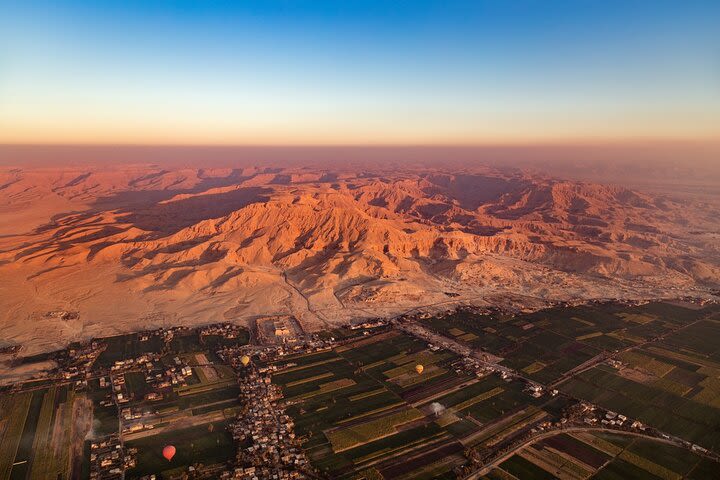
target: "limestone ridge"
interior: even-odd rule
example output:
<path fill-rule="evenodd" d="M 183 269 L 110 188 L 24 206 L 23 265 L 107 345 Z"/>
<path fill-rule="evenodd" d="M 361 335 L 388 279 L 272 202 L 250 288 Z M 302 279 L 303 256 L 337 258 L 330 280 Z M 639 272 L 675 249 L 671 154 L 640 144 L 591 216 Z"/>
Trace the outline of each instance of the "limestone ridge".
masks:
<path fill-rule="evenodd" d="M 656 294 L 716 287 L 720 274 L 719 210 L 706 203 L 631 191 L 624 188 L 533 176 L 521 172 L 489 169 L 449 172 L 420 169 L 394 172 L 264 168 L 228 169 L 167 169 L 150 165 L 109 168 L 10 170 L 0 173 L 0 300 L 10 342 L 31 343 L 41 350 L 56 342 L 132 328 L 140 322 L 200 323 L 274 313 L 293 313 L 311 326 L 369 316 L 392 314 L 412 307 L 445 303 L 450 299 L 469 302 L 505 292 L 547 299 L 568 299 Z M 79 318 L 60 322 L 45 313 L 60 310 L 80 312 Z M 47 340 L 28 326 L 27 319 L 58 334 Z M 32 211 L 24 224 L 17 219 Z"/>

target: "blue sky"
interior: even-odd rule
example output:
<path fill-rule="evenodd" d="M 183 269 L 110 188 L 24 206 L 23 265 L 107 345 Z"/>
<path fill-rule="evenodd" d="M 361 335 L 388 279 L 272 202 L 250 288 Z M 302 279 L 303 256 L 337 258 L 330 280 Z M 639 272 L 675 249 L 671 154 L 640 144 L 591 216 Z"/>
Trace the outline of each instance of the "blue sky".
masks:
<path fill-rule="evenodd" d="M 0 2 L 0 143 L 375 144 L 458 144 L 607 141 L 635 139 L 705 139 L 720 135 L 720 1 L 532 1 L 528 0 L 466 1 L 202 1 Z"/>

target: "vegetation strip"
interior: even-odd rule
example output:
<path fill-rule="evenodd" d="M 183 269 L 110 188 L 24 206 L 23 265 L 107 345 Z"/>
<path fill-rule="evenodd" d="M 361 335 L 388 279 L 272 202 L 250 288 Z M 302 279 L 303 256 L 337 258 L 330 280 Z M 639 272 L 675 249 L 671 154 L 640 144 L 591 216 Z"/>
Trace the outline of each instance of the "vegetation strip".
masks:
<path fill-rule="evenodd" d="M 396 433 L 396 427 L 424 417 L 422 413 L 415 409 L 410 408 L 405 410 L 363 423 L 358 425 L 326 432 L 326 436 L 330 442 L 335 453 L 338 453 L 360 445 L 392 435 Z"/>
<path fill-rule="evenodd" d="M 456 405 L 453 408 L 458 411 L 461 411 L 471 406 L 493 397 L 505 391 L 503 387 L 496 387 L 475 397 L 471 398 Z"/>
<path fill-rule="evenodd" d="M 335 374 L 331 372 L 327 372 L 322 374 L 290 382 L 284 385 L 286 387 L 290 387 L 300 385 L 322 379 L 331 377 Z"/>

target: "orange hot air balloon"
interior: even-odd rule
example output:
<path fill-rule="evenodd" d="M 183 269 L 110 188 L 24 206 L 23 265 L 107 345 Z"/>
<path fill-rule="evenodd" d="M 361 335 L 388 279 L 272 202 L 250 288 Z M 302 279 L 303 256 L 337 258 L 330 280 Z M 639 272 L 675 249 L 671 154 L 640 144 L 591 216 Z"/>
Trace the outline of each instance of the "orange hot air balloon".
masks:
<path fill-rule="evenodd" d="M 250 361 L 250 357 L 246 355 L 243 355 L 241 358 L 241 364 L 242 362 L 243 366 L 247 366 L 248 365 Z"/>
<path fill-rule="evenodd" d="M 417 365 L 416 365 L 415 369 L 418 374 L 422 374 L 422 373 L 424 369 L 423 365 L 419 364 Z"/>
<path fill-rule="evenodd" d="M 168 445 L 163 448 L 163 449 L 162 453 L 163 457 L 167 459 L 169 461 L 171 461 L 174 456 L 176 452 L 176 448 L 172 445 Z"/>

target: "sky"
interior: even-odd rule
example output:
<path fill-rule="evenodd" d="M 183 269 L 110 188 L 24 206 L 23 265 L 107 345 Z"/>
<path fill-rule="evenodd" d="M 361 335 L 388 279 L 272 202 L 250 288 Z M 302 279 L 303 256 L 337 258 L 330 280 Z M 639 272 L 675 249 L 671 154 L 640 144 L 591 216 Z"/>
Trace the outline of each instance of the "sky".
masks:
<path fill-rule="evenodd" d="M 260 145 L 467 145 L 681 141 L 703 142 L 720 140 L 720 1 L 617 0 L 437 0 L 354 0 L 118 1 L 0 1 L 0 144 Z"/>

